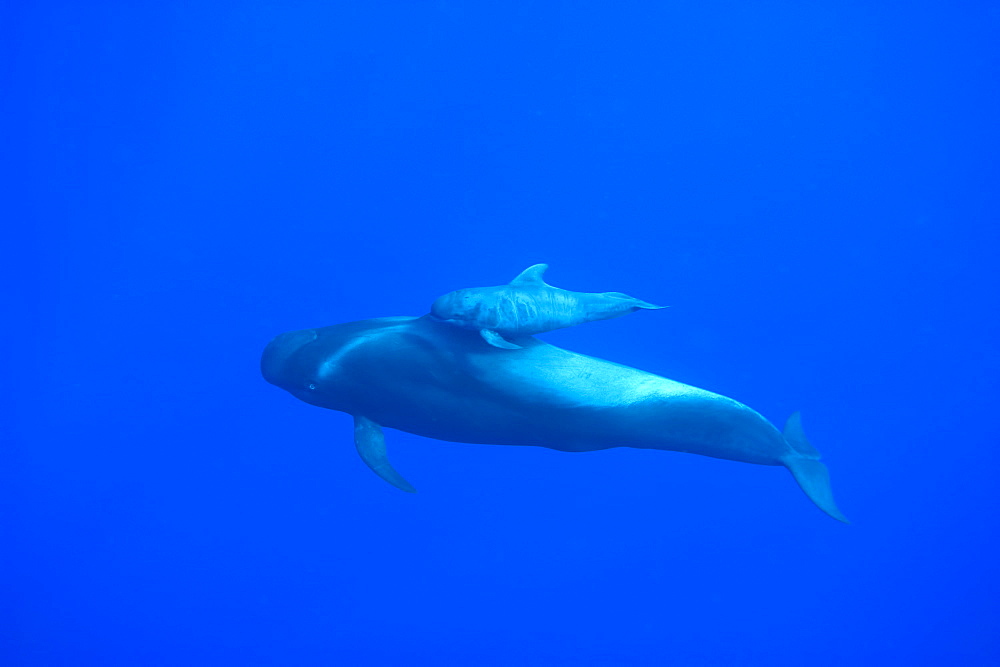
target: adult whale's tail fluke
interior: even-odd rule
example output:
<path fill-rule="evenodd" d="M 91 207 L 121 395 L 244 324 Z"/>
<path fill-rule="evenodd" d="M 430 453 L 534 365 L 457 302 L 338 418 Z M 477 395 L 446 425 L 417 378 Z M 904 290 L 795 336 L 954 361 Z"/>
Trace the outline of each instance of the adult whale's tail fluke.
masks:
<path fill-rule="evenodd" d="M 845 523 L 850 523 L 837 507 L 832 494 L 828 471 L 825 465 L 819 461 L 820 454 L 807 440 L 802 429 L 800 414 L 797 412 L 790 415 L 782 435 L 794 451 L 782 458 L 782 462 L 789 470 L 808 497 L 823 511 L 830 516 Z"/>

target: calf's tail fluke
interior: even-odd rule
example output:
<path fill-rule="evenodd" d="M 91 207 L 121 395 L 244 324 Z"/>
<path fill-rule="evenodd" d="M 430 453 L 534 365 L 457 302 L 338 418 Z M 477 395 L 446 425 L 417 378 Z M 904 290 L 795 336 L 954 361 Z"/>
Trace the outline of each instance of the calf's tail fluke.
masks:
<path fill-rule="evenodd" d="M 789 417 L 782 435 L 794 451 L 782 458 L 782 463 L 787 467 L 804 492 L 820 509 L 833 518 L 846 523 L 850 523 L 837 507 L 832 494 L 828 470 L 820 460 L 819 452 L 807 441 L 802 428 L 800 415 L 797 411 Z"/>
<path fill-rule="evenodd" d="M 667 308 L 664 306 L 655 305 L 620 292 L 605 292 L 602 296 L 609 298 L 619 300 L 626 303 L 634 309 L 632 310 L 647 309 L 651 310 Z"/>

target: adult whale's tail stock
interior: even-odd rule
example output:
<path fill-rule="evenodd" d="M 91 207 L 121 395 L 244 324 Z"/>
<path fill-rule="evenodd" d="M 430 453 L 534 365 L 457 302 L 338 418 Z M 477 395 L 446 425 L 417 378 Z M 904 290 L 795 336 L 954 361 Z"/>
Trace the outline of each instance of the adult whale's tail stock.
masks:
<path fill-rule="evenodd" d="M 820 454 L 808 441 L 802 429 L 800 414 L 796 411 L 787 420 L 783 433 L 785 440 L 794 451 L 781 459 L 782 463 L 787 467 L 804 492 L 820 509 L 833 518 L 846 523 L 850 523 L 837 507 L 832 494 L 828 471 L 825 465 L 819 461 Z"/>

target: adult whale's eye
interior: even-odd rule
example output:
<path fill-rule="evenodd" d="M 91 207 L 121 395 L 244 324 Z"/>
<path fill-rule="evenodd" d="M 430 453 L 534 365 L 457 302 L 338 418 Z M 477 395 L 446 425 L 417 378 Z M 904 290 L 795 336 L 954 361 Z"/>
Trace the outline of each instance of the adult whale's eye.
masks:
<path fill-rule="evenodd" d="M 309 390 L 314 390 L 317 388 L 316 384 L 312 383 L 310 383 L 307 385 Z"/>

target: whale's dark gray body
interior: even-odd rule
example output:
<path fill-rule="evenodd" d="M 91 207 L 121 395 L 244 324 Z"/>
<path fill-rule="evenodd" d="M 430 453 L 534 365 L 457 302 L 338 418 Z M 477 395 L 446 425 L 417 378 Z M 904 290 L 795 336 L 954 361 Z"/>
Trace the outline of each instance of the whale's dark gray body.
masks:
<path fill-rule="evenodd" d="M 564 451 L 590 451 L 622 446 L 679 451 L 750 463 L 787 466 L 810 498 L 831 517 L 846 521 L 833 502 L 825 466 L 803 436 L 796 414 L 782 433 L 760 415 L 737 401 L 642 371 L 561 349 L 532 338 L 519 339 L 522 349 L 503 350 L 490 346 L 476 333 L 422 316 L 375 319 L 286 333 L 275 338 L 265 349 L 261 364 L 264 378 L 310 404 L 355 415 L 355 440 L 363 459 L 380 475 L 403 490 L 414 490 L 387 462 L 380 425 L 436 439 L 470 443 L 541 446 Z"/>

